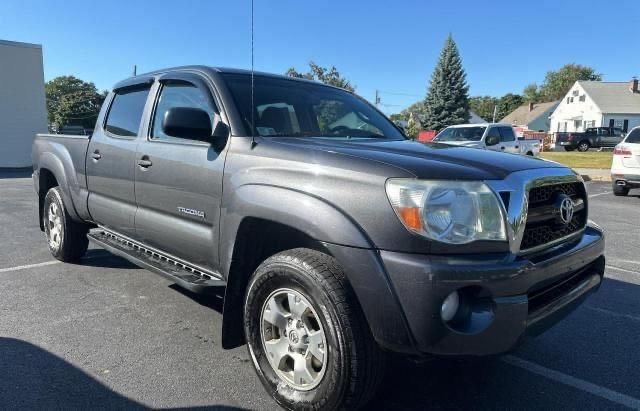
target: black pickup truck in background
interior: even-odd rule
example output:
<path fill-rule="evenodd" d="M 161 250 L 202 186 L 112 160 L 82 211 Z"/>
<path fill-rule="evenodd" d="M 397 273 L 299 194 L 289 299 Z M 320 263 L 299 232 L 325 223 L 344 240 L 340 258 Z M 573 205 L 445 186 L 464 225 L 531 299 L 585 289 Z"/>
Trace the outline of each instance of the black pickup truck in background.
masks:
<path fill-rule="evenodd" d="M 600 286 L 605 264 L 603 231 L 588 220 L 588 198 L 582 178 L 567 167 L 541 159 L 437 143 L 424 144 L 408 140 L 390 120 L 363 99 L 347 91 L 306 80 L 259 73 L 238 70 L 193 66 L 155 71 L 122 81 L 108 94 L 92 135 L 37 135 L 33 146 L 34 184 L 38 195 L 40 223 L 52 255 L 63 261 L 76 261 L 87 251 L 88 240 L 197 294 L 225 288 L 221 343 L 225 349 L 247 344 L 251 360 L 263 385 L 279 404 L 289 409 L 354 409 L 364 405 L 375 394 L 385 366 L 385 351 L 414 357 L 499 354 L 510 351 L 528 335 L 540 333 L 562 318 Z"/>
<path fill-rule="evenodd" d="M 577 150 L 581 152 L 587 151 L 591 148 L 613 148 L 624 139 L 625 134 L 621 128 L 611 127 L 588 127 L 585 132 L 562 132 L 556 133 L 556 145 L 562 146 L 567 151 L 572 151 Z"/>

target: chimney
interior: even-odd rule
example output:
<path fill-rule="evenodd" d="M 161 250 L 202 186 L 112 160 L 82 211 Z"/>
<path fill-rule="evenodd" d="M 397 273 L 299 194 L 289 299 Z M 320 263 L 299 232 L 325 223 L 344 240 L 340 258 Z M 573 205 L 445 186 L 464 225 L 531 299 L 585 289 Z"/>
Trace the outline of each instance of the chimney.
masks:
<path fill-rule="evenodd" d="M 637 93 L 639 92 L 639 88 L 638 79 L 635 77 L 633 77 L 629 84 L 629 88 L 632 93 Z"/>
<path fill-rule="evenodd" d="M 533 111 L 534 107 L 534 103 L 532 102 L 530 102 L 529 105 L 529 112 Z M 637 82 L 636 85 L 637 87 Z"/>

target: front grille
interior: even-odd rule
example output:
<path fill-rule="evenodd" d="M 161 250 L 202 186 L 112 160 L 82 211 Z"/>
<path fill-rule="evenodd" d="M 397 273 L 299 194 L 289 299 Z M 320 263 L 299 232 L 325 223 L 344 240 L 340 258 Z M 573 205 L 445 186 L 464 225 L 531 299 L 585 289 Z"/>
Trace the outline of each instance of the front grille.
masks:
<path fill-rule="evenodd" d="M 524 232 L 520 248 L 523 251 L 545 245 L 577 232 L 585 227 L 587 220 L 586 193 L 582 182 L 574 182 L 541 186 L 533 188 L 529 191 L 529 217 Z M 571 221 L 566 225 L 557 222 L 554 210 L 554 203 L 559 193 L 566 194 L 577 204 L 582 204 L 583 208 L 575 212 Z"/>

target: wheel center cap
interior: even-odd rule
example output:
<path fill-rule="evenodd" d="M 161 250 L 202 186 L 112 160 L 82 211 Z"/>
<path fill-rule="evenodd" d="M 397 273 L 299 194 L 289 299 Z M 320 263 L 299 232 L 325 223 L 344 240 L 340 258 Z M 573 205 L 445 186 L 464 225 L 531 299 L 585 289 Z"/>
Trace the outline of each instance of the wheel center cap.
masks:
<path fill-rule="evenodd" d="M 294 344 L 298 344 L 299 340 L 299 337 L 296 331 L 292 330 L 290 332 L 288 337 L 290 341 Z"/>

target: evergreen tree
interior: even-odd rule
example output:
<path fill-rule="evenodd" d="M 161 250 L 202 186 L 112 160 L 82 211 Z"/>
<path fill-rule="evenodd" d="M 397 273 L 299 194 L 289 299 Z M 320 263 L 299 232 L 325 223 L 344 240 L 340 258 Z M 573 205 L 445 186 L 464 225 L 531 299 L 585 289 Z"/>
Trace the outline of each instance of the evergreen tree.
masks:
<path fill-rule="evenodd" d="M 451 125 L 465 123 L 469 121 L 469 107 L 468 86 L 466 82 L 466 74 L 462 66 L 462 62 L 456 45 L 451 35 L 449 35 L 441 52 L 438 63 L 432 75 L 429 90 L 425 102 L 424 122 L 427 129 L 438 130 Z"/>

